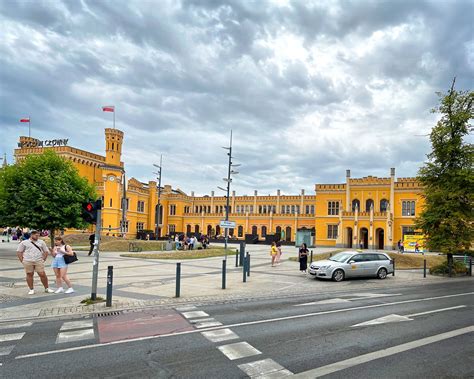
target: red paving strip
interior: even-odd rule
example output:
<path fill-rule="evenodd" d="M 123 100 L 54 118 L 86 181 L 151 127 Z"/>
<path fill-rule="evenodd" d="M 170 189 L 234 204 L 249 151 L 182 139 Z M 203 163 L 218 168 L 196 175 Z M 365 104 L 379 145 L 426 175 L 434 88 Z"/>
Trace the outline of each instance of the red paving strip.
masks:
<path fill-rule="evenodd" d="M 97 326 L 98 324 L 99 339 L 100 343 L 110 342 L 128 339 L 151 336 L 194 330 L 194 327 L 176 311 L 171 310 L 155 310 L 127 313 L 116 316 L 102 318 L 98 318 Z"/>

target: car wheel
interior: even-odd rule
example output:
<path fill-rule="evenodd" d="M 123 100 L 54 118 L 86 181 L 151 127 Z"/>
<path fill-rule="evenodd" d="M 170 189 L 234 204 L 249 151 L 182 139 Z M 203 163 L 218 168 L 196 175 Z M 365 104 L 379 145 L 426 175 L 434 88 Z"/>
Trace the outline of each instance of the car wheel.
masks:
<path fill-rule="evenodd" d="M 344 271 L 340 269 L 336 269 L 338 270 L 335 270 L 332 276 L 332 279 L 337 282 L 344 280 Z"/>
<path fill-rule="evenodd" d="M 387 270 L 384 268 L 380 268 L 377 273 L 377 277 L 380 279 L 385 279 L 387 276 Z"/>

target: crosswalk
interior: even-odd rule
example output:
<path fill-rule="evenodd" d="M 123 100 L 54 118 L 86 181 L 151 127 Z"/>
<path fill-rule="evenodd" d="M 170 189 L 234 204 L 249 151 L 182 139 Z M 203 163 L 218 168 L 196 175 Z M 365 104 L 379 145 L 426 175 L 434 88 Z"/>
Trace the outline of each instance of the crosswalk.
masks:
<path fill-rule="evenodd" d="M 92 318 L 84 320 L 64 322 L 61 327 L 56 339 L 56 344 L 60 344 L 64 343 L 82 341 L 91 339 L 95 339 L 95 335 Z"/>
<path fill-rule="evenodd" d="M 34 324 L 31 322 L 22 322 L 18 323 L 9 323 L 0 325 L 0 361 L 10 355 L 17 345 L 23 338 L 25 334 L 27 329 L 31 327 Z"/>

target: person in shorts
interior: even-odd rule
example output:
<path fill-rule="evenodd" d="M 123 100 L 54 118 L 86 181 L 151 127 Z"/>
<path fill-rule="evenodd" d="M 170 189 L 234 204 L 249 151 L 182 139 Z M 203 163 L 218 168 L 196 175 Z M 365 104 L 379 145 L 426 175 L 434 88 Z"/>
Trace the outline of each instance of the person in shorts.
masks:
<path fill-rule="evenodd" d="M 55 272 L 57 289 L 55 292 L 56 294 L 63 293 L 63 292 L 67 294 L 74 293 L 74 289 L 72 288 L 72 284 L 68 277 L 67 272 L 68 266 L 65 261 L 64 255 L 73 255 L 73 251 L 71 246 L 65 244 L 63 238 L 59 236 L 54 238 L 54 243 L 55 245 L 51 251 L 51 253 L 54 258 L 51 266 Z M 65 291 L 62 285 L 63 280 L 69 288 Z"/>
<path fill-rule="evenodd" d="M 49 250 L 45 242 L 39 239 L 39 232 L 33 229 L 30 234 L 30 238 L 21 242 L 20 243 L 17 250 L 17 254 L 18 258 L 25 268 L 26 276 L 26 281 L 29 288 L 28 294 L 31 295 L 35 294 L 34 287 L 34 272 L 36 271 L 45 289 L 45 293 L 53 293 L 54 291 L 48 287 L 48 279 L 44 270 L 46 260 L 49 253 Z"/>

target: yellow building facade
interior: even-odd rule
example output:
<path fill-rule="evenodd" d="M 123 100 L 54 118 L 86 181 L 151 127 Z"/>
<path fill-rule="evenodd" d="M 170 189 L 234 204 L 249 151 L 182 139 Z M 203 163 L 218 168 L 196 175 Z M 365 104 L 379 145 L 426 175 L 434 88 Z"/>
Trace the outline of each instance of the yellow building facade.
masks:
<path fill-rule="evenodd" d="M 338 184 L 316 184 L 314 194 L 305 194 L 303 189 L 298 195 L 283 195 L 279 189 L 275 195 L 259 195 L 257 191 L 250 195 L 239 196 L 233 191 L 229 201 L 229 220 L 236 222 L 236 228 L 228 230 L 233 239 L 269 240 L 274 235 L 285 241 L 299 244 L 305 242 L 309 245 L 336 247 L 359 247 L 391 250 L 404 235 L 414 232 L 414 219 L 423 207 L 422 189 L 415 178 L 396 178 L 393 167 L 388 178 L 379 178 L 370 176 L 362 178 L 351 178 L 350 171 L 346 171 L 346 182 Z M 158 187 L 156 181 L 142 182 L 134 178 L 125 180 L 125 167 L 121 159 L 124 133 L 116 129 L 105 129 L 105 157 L 69 146 L 64 142 L 45 144 L 41 141 L 27 137 L 20 137 L 19 148 L 15 150 L 15 157 L 17 161 L 30 154 L 40 154 L 47 148 L 53 149 L 61 156 L 72 161 L 82 176 L 95 185 L 103 201 L 102 223 L 105 233 L 119 236 L 123 230 L 125 238 L 135 238 L 140 231 L 157 231 L 158 209 Z M 164 185 L 160 192 L 160 218 L 159 235 L 164 236 L 179 233 L 201 233 L 212 237 L 225 235 L 219 224 L 225 217 L 226 198 L 211 191 L 210 195 L 198 196 Z M 122 229 L 122 219 L 127 220 Z"/>

